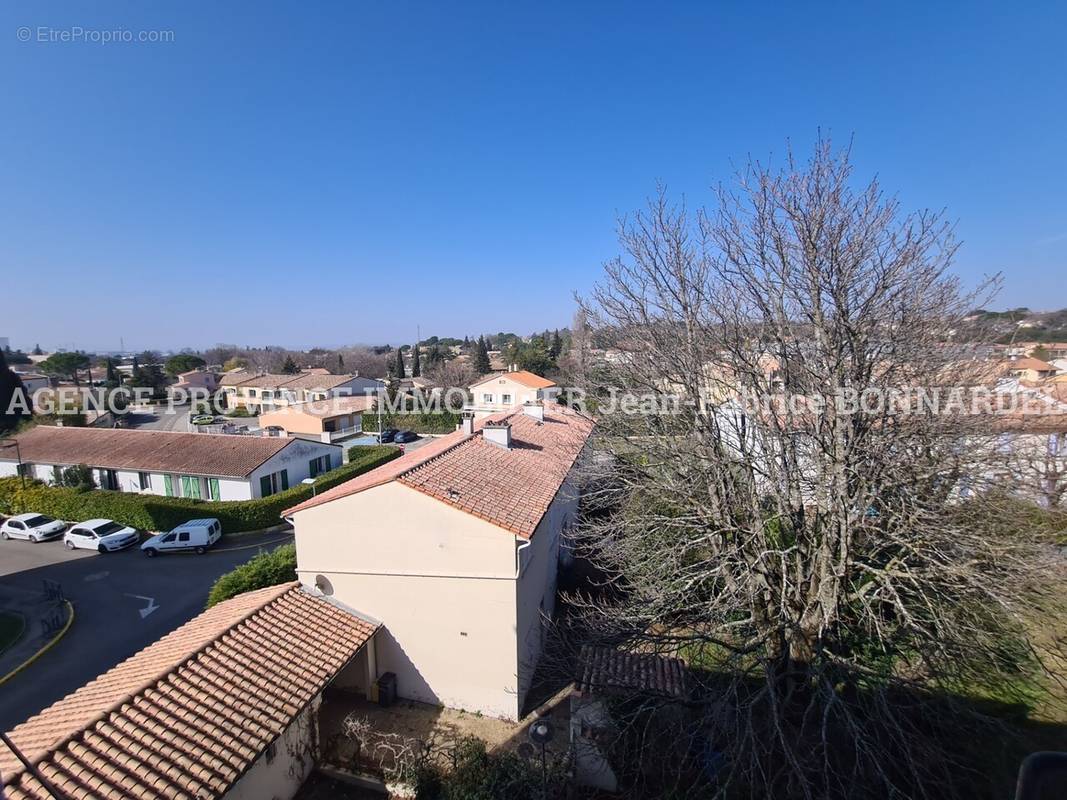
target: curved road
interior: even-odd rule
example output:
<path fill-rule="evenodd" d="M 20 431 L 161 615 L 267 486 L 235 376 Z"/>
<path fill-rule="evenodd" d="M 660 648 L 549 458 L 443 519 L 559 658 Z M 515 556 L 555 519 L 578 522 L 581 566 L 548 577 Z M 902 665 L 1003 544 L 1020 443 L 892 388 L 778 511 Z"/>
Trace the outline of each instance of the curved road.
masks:
<path fill-rule="evenodd" d="M 8 730 L 202 612 L 209 589 L 217 578 L 260 552 L 291 540 L 291 536 L 276 533 L 224 537 L 217 548 L 202 556 L 179 554 L 149 560 L 136 548 L 112 554 L 67 553 L 58 541 L 34 545 L 23 541 L 0 541 L 3 585 L 40 591 L 43 579 L 58 581 L 75 608 L 75 622 L 65 637 L 35 663 L 0 687 L 0 730 Z"/>

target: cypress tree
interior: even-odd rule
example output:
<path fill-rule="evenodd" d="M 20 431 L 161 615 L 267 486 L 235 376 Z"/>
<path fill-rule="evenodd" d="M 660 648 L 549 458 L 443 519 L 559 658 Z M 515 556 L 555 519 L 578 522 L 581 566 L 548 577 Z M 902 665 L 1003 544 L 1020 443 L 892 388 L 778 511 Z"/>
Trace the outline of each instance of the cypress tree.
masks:
<path fill-rule="evenodd" d="M 412 372 L 412 377 L 419 377 L 421 374 L 421 360 L 419 344 L 417 342 L 413 349 Z"/>

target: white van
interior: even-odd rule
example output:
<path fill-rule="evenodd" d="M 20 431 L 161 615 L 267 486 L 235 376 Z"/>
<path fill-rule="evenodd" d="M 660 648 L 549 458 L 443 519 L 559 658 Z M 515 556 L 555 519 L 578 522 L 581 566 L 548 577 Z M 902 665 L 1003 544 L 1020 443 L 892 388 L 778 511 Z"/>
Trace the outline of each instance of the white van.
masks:
<path fill-rule="evenodd" d="M 222 534 L 220 522 L 215 517 L 188 521 L 176 527 L 169 532 L 157 534 L 144 542 L 140 548 L 149 557 L 154 557 L 159 553 L 185 551 L 191 550 L 201 555 L 219 540 Z"/>

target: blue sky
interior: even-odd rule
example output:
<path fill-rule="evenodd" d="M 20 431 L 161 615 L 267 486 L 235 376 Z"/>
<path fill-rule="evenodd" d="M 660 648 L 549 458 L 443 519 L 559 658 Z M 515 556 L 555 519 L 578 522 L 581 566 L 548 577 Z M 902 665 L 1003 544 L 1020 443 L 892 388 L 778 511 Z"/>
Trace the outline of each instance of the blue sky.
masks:
<path fill-rule="evenodd" d="M 18 346 L 117 348 L 204 346 L 216 343 L 300 345 L 412 341 L 417 324 L 425 335 L 531 330 L 568 324 L 575 292 L 586 291 L 614 254 L 616 215 L 640 206 L 660 181 L 695 205 L 746 156 L 780 157 L 787 141 L 808 148 L 820 127 L 842 143 L 852 135 L 859 174 L 875 174 L 910 207 L 947 207 L 964 242 L 957 269 L 969 281 L 998 270 L 1007 278 L 998 306 L 1067 307 L 1067 56 L 1062 40 L 1067 8 L 1056 3 L 522 3 L 218 3 L 4 4 L 0 17 L 0 186 L 0 333 Z M 84 30 L 173 31 L 169 43 L 39 41 L 79 26 Z"/>

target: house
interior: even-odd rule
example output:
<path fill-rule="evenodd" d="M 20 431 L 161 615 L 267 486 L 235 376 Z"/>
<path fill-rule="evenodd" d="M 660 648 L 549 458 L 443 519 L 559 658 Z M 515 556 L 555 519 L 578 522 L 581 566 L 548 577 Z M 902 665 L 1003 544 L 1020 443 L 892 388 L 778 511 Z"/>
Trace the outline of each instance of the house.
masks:
<path fill-rule="evenodd" d="M 353 396 L 349 397 L 334 397 L 288 405 L 260 414 L 259 423 L 261 428 L 279 428 L 289 435 L 328 443 L 362 432 L 362 414 L 374 406 L 375 398 L 370 396 Z"/>
<path fill-rule="evenodd" d="M 570 696 L 569 731 L 576 783 L 613 793 L 620 791 L 617 773 L 621 765 L 612 761 L 613 742 L 621 734 L 619 727 L 625 723 L 613 717 L 611 700 L 625 698 L 642 700 L 654 710 L 654 714 L 644 720 L 643 734 L 657 728 L 661 735 L 649 738 L 674 743 L 684 712 L 682 705 L 690 698 L 692 681 L 687 667 L 682 659 L 650 653 L 641 653 L 586 644 L 582 648 L 577 661 L 577 672 Z"/>
<path fill-rule="evenodd" d="M 7 736 L 33 767 L 29 770 L 12 750 L 0 742 L 0 773 L 3 777 L 3 796 L 11 800 L 51 800 L 54 796 L 108 800 L 147 798 L 255 800 L 292 798 L 316 763 L 317 716 L 324 689 L 331 684 L 366 685 L 369 666 L 373 664 L 377 623 L 290 583 L 250 592 L 220 603 L 11 730 Z M 54 795 L 41 778 L 57 790 Z"/>
<path fill-rule="evenodd" d="M 560 542 L 577 512 L 578 496 L 573 469 L 594 426 L 589 418 L 567 409 L 533 403 L 477 422 L 467 414 L 461 429 L 283 512 L 294 525 L 299 580 L 342 603 L 356 607 L 382 621 L 377 650 L 378 668 L 396 674 L 400 697 L 513 720 L 519 717 L 541 649 L 542 621 L 553 613 Z"/>
<path fill-rule="evenodd" d="M 378 380 L 363 378 L 355 374 L 334 375 L 316 370 L 293 374 L 271 374 L 267 373 L 236 375 L 225 374 L 220 382 L 230 408 L 244 407 L 254 414 L 267 412 L 288 405 L 333 397 L 376 394 L 386 387 Z"/>
<path fill-rule="evenodd" d="M 508 372 L 489 374 L 467 387 L 473 399 L 467 407 L 478 418 L 510 409 L 528 402 L 538 402 L 555 403 L 559 389 L 555 383 L 526 370 L 513 370 Z"/>
<path fill-rule="evenodd" d="M 92 468 L 97 486 L 103 489 L 210 500 L 244 500 L 267 496 L 296 485 L 302 480 L 341 466 L 342 454 L 340 446 L 282 437 L 263 437 L 142 430 L 37 426 L 15 438 L 17 448 L 12 444 L 0 445 L 0 477 L 21 474 L 54 483 L 59 469 L 82 463 Z"/>
<path fill-rule="evenodd" d="M 32 400 L 37 391 L 48 388 L 52 385 L 49 377 L 42 374 L 30 372 L 18 372 L 16 369 L 16 373 L 21 381 L 28 400 Z"/>
<path fill-rule="evenodd" d="M 209 395 L 213 394 L 218 388 L 218 376 L 213 372 L 202 370 L 193 370 L 178 374 L 178 382 L 171 387 L 172 390 L 182 390 L 190 394 Z"/>
<path fill-rule="evenodd" d="M 1029 381 L 1038 381 L 1053 377 L 1056 373 L 1056 367 L 1042 360 L 1027 356 L 1012 359 L 1004 363 L 1004 372 L 1007 376 Z"/>

